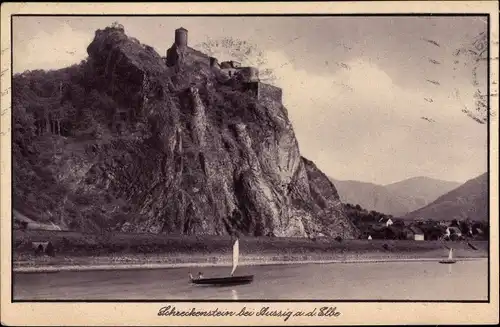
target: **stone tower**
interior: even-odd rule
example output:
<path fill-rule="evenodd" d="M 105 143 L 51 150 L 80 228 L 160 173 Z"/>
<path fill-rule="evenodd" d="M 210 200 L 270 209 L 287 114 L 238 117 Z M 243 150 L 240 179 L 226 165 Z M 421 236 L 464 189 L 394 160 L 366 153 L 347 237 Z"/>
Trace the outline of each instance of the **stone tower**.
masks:
<path fill-rule="evenodd" d="M 188 30 L 182 27 L 181 27 L 175 30 L 175 44 L 179 47 L 187 47 L 188 43 Z"/>
<path fill-rule="evenodd" d="M 257 68 L 253 67 L 248 67 L 248 81 L 251 82 L 259 82 L 259 71 Z"/>

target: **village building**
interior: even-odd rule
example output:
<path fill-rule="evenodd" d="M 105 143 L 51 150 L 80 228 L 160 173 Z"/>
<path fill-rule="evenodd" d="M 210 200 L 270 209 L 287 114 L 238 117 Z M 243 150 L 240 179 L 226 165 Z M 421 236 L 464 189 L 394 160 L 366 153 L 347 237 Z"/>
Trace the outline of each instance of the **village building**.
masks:
<path fill-rule="evenodd" d="M 379 223 L 385 224 L 383 225 L 386 227 L 388 227 L 394 224 L 394 223 L 391 218 L 385 217 L 383 217 L 379 219 Z"/>
<path fill-rule="evenodd" d="M 407 232 L 407 238 L 415 240 L 421 241 L 425 240 L 425 236 L 423 231 L 419 228 L 416 226 L 411 226 L 408 228 L 409 232 L 408 234 Z"/>
<path fill-rule="evenodd" d="M 462 236 L 462 233 L 459 228 L 454 226 L 451 226 L 447 228 L 445 232 L 445 237 L 451 238 L 455 237 L 459 237 L 458 238 Z"/>
<path fill-rule="evenodd" d="M 42 242 L 32 242 L 32 248 L 36 256 L 37 255 L 43 255 L 45 254 L 50 256 L 54 256 L 55 254 L 55 249 L 53 245 L 50 241 L 44 241 Z"/>

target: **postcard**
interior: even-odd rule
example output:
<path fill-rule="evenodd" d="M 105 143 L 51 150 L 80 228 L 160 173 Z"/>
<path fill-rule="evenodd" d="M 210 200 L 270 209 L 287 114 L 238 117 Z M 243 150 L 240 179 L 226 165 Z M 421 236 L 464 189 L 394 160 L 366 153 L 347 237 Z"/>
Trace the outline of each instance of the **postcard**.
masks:
<path fill-rule="evenodd" d="M 417 1 L 319 2 L 155 3 L 2 3 L 1 192 L 1 321 L 6 325 L 76 326 L 165 325 L 199 326 L 254 325 L 475 324 L 498 323 L 498 3 L 491 1 Z"/>

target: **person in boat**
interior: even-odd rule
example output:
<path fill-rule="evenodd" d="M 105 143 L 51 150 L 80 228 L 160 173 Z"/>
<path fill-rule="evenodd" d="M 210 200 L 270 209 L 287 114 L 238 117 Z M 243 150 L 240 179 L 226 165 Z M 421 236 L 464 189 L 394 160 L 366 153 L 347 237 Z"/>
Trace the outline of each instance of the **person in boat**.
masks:
<path fill-rule="evenodd" d="M 200 279 L 204 278 L 202 273 L 200 271 L 198 274 L 198 279 Z M 189 277 L 192 281 L 194 278 L 191 272 L 189 272 Z"/>

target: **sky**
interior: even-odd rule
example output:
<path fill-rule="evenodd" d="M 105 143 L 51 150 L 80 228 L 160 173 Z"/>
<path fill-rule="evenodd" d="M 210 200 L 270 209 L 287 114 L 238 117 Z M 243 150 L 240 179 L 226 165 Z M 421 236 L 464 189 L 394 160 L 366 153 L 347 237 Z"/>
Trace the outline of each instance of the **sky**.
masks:
<path fill-rule="evenodd" d="M 181 26 L 189 30 L 189 45 L 196 48 L 203 42 L 228 37 L 249 42 L 259 48 L 267 64 L 259 68 L 272 68 L 276 77 L 274 84 L 283 89 L 283 102 L 286 107 L 298 141 L 301 154 L 314 162 L 327 175 L 340 180 L 355 180 L 385 185 L 412 177 L 423 176 L 451 181 L 464 182 L 487 171 L 487 126 L 476 122 L 465 115 L 461 109 L 474 109 L 473 94 L 478 88 L 486 94 L 486 63 L 477 65 L 466 55 L 456 55 L 457 48 L 470 47 L 478 33 L 487 32 L 487 25 L 482 17 L 363 17 L 349 16 L 311 17 L 74 17 L 14 17 L 13 24 L 14 73 L 37 69 L 58 69 L 77 63 L 86 58 L 86 49 L 97 31 L 117 21 L 124 26 L 126 34 L 152 46 L 163 56 L 173 42 L 174 30 Z M 232 59 L 221 49 L 219 61 Z"/>

